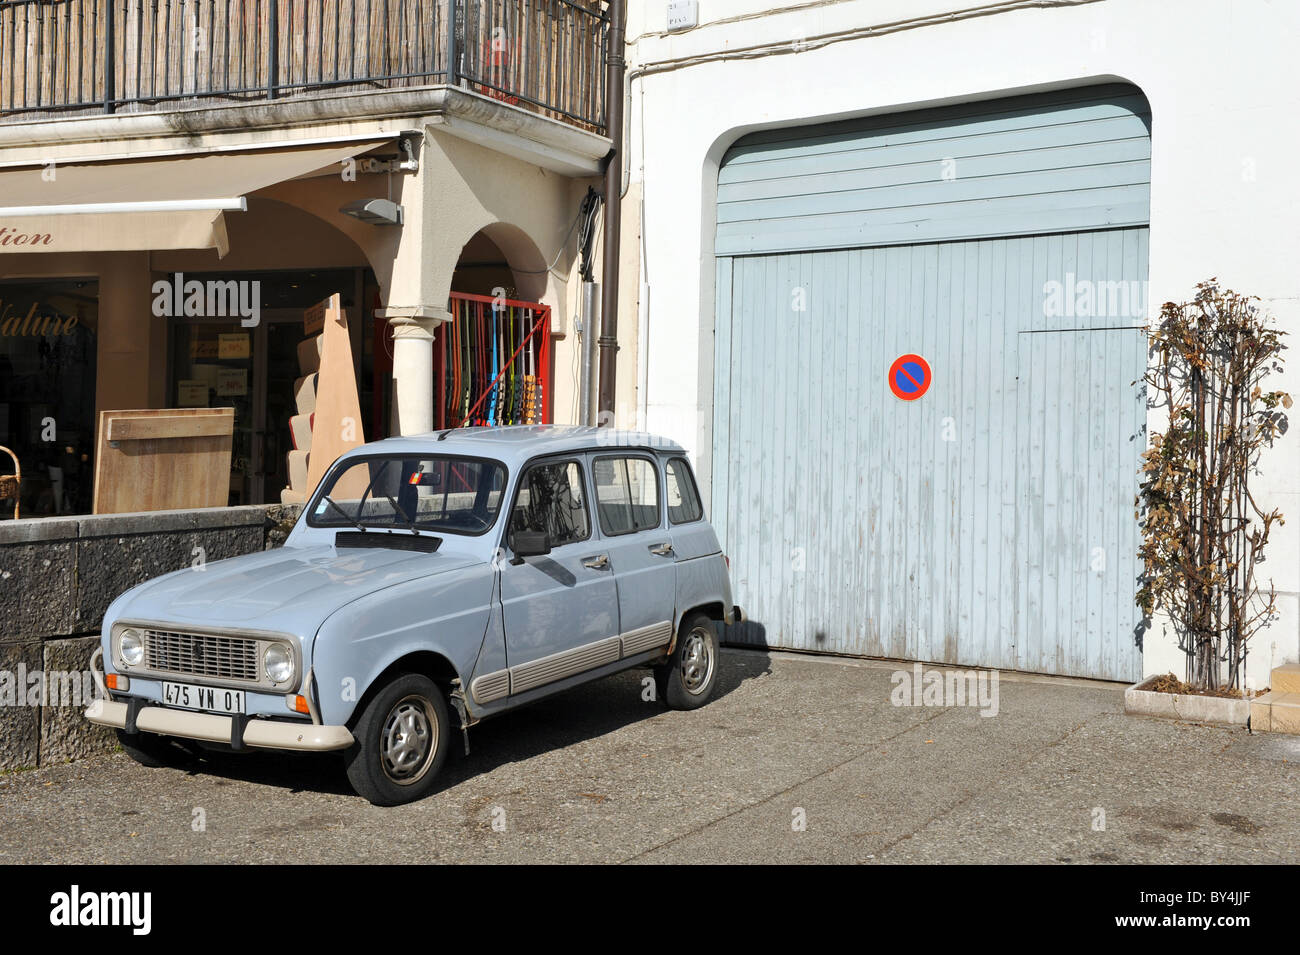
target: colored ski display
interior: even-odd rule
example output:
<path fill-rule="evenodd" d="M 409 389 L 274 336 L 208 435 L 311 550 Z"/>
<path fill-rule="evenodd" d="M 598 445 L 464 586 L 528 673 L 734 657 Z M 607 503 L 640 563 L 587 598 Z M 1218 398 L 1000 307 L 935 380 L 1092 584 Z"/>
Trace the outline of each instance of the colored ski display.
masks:
<path fill-rule="evenodd" d="M 440 326 L 435 334 L 435 379 L 439 387 L 438 428 L 544 423 L 550 420 L 548 401 L 550 365 L 550 308 L 537 303 L 495 299 L 485 296 L 453 293 L 449 305 L 453 320 Z"/>

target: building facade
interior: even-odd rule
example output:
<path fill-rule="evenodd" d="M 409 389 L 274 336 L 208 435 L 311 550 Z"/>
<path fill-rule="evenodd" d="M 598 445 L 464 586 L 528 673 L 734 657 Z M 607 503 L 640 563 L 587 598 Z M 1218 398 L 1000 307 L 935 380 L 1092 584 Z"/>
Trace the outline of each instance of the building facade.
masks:
<path fill-rule="evenodd" d="M 1135 605 L 1137 459 L 1159 414 L 1145 407 L 1143 327 L 1167 300 L 1186 301 L 1205 278 L 1257 296 L 1287 332 L 1300 331 L 1300 182 L 1290 175 L 1300 94 L 1288 47 L 1300 24 L 1295 4 L 1250 0 L 1167 4 L 1152 0 L 1076 0 L 961 4 L 939 0 L 818 0 L 778 7 L 746 0 L 633 3 L 629 26 L 626 231 L 642 238 L 621 279 L 638 320 L 636 405 L 622 410 L 628 419 L 688 443 L 731 563 L 739 602 L 752 614 L 744 639 L 767 645 L 1121 680 L 1183 668 L 1174 636 L 1158 619 L 1147 627 Z M 1252 642 L 1248 675 L 1261 687 L 1271 666 L 1300 658 L 1300 538 L 1294 521 L 1274 531 L 1265 568 L 1278 592 L 1279 618 Z M 1300 505 L 1294 441 L 1285 438 L 1265 458 L 1256 496 L 1292 516 Z M 1294 393 L 1292 369 L 1276 385 Z"/>
<path fill-rule="evenodd" d="M 524 315 L 548 314 L 546 400 L 553 421 L 572 421 L 576 366 L 574 315 L 580 297 L 575 223 L 589 187 L 597 185 L 610 145 L 603 97 L 608 13 L 597 0 L 18 0 L 0 5 L 0 444 L 16 450 L 23 467 L 23 516 L 85 512 L 89 509 L 97 412 L 138 408 L 232 405 L 236 409 L 230 503 L 279 502 L 292 444 L 305 309 L 338 292 L 347 311 L 366 440 L 454 423 L 480 395 L 484 368 L 472 363 L 490 343 L 475 295 L 520 305 L 487 333 L 500 349 L 519 341 Z M 459 300 L 473 329 L 470 343 L 452 351 L 450 312 Z"/>

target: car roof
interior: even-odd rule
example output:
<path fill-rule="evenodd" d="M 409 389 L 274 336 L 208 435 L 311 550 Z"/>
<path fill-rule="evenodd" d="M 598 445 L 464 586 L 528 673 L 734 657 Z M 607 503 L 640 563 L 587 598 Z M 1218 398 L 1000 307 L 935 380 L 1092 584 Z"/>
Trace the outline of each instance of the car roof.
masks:
<path fill-rule="evenodd" d="M 518 464 L 541 454 L 594 450 L 643 450 L 674 454 L 685 454 L 683 447 L 670 439 L 648 433 L 587 426 L 543 425 L 517 425 L 461 428 L 388 438 L 353 449 L 347 456 L 371 454 L 414 453 L 453 454 L 497 458 L 508 464 Z"/>

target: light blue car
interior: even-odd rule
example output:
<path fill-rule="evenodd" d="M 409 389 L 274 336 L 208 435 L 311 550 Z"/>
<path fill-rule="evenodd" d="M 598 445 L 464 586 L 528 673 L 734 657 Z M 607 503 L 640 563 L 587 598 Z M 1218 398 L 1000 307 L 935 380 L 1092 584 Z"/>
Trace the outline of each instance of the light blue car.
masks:
<path fill-rule="evenodd" d="M 330 469 L 281 548 L 180 570 L 132 588 L 109 605 L 93 667 L 105 693 L 85 714 L 93 722 L 117 728 L 126 752 L 150 766 L 170 762 L 195 746 L 343 752 L 352 787 L 374 804 L 393 805 L 420 798 L 432 790 L 454 734 L 487 717 L 627 668 L 652 665 L 658 699 L 679 710 L 702 706 L 717 686 L 719 625 L 743 619 L 733 602 L 727 566 L 681 446 L 658 437 L 606 429 L 531 426 L 463 429 L 383 440 L 346 453 Z"/>

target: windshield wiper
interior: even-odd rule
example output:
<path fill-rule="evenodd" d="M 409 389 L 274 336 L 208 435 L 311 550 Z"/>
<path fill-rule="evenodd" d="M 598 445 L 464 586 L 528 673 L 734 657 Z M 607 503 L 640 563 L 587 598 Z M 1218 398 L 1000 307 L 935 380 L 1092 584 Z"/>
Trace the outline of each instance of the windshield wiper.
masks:
<path fill-rule="evenodd" d="M 412 519 L 399 504 L 395 498 L 388 494 L 383 494 L 392 505 L 394 509 L 403 519 L 407 528 L 414 534 L 420 534 Z"/>
<path fill-rule="evenodd" d="M 347 513 L 342 507 L 332 500 L 328 494 L 323 494 L 321 500 L 335 509 L 350 524 L 351 524 L 363 532 L 367 531 L 365 525 Z"/>

